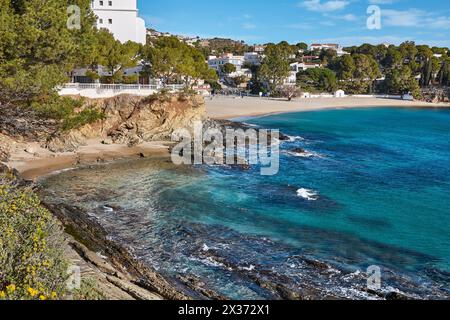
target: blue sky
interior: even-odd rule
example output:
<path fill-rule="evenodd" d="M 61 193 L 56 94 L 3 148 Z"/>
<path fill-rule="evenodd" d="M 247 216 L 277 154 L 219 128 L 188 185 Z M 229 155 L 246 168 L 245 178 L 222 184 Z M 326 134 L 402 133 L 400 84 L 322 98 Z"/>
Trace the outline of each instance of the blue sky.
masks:
<path fill-rule="evenodd" d="M 335 42 L 345 45 L 356 45 L 367 42 L 376 44 L 386 42 L 396 44 L 409 40 L 432 45 L 450 47 L 450 1 L 446 0 L 243 0 L 224 0 L 220 1 L 202 0 L 166 0 L 162 1 L 138 0 L 140 14 L 146 21 L 148 27 L 177 34 L 205 37 L 225 37 L 245 41 L 250 44 L 272 42 L 286 40 L 292 43 Z M 371 30 L 367 29 L 367 10 L 370 5 L 378 5 L 381 10 L 381 30 Z"/>

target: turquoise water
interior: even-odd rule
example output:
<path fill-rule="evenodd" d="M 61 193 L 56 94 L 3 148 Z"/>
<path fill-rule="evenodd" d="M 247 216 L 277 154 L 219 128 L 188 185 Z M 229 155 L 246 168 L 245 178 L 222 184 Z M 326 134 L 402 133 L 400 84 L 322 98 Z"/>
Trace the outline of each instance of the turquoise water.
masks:
<path fill-rule="evenodd" d="M 75 202 L 99 220 L 117 241 L 125 244 L 141 259 L 167 276 L 179 281 L 189 277 L 200 279 L 206 287 L 230 298 L 286 298 L 279 291 L 260 285 L 262 281 L 278 284 L 320 298 L 332 297 L 369 298 L 364 290 L 365 272 L 368 266 L 375 265 L 381 267 L 383 288 L 386 292 L 398 290 L 416 297 L 449 297 L 450 253 L 450 110 L 422 109 L 373 108 L 284 114 L 244 120 L 260 127 L 278 129 L 292 138 L 281 145 L 280 174 L 270 177 L 259 175 L 259 168 L 254 167 L 247 171 L 222 166 L 175 167 L 166 160 L 138 160 L 70 171 L 49 178 L 42 182 L 50 194 L 51 201 Z M 291 152 L 294 148 L 304 148 L 308 153 L 308 157 Z M 327 268 L 314 266 L 311 260 L 328 263 Z"/>

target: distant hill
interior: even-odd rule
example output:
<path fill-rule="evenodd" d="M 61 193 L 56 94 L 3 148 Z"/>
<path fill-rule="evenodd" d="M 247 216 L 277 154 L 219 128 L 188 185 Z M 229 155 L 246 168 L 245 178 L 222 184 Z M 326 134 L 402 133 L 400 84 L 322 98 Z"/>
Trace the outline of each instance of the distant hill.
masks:
<path fill-rule="evenodd" d="M 213 38 L 211 39 L 203 39 L 198 42 L 197 45 L 200 48 L 206 53 L 215 55 L 225 53 L 232 53 L 236 55 L 242 55 L 246 52 L 253 51 L 253 46 L 248 45 L 243 41 L 238 41 L 230 39 L 222 38 Z"/>

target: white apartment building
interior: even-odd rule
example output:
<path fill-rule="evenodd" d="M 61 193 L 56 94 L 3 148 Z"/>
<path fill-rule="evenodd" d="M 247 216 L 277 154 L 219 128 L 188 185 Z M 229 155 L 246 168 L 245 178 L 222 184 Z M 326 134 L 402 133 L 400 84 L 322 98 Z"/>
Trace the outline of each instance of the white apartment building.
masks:
<path fill-rule="evenodd" d="M 259 53 L 255 52 L 246 52 L 248 53 L 244 53 L 244 63 L 252 65 L 257 66 L 261 65 L 262 57 Z"/>
<path fill-rule="evenodd" d="M 208 63 L 209 67 L 219 72 L 221 71 L 221 66 L 222 66 L 228 63 L 233 65 L 236 67 L 236 71 L 237 71 L 241 70 L 243 65 L 245 61 L 244 56 L 235 56 L 232 54 L 225 54 L 220 57 L 214 56 L 209 56 L 208 59 Z"/>
<path fill-rule="evenodd" d="M 123 43 L 130 41 L 145 44 L 146 42 L 146 32 L 145 21 L 138 16 L 137 1 L 135 0 L 91 0 L 91 6 L 94 13 L 97 17 L 97 27 L 107 29 L 113 34 L 115 38 Z"/>
<path fill-rule="evenodd" d="M 342 47 L 338 44 L 313 44 L 310 46 L 310 50 L 312 51 L 331 50 L 329 49 L 336 51 L 338 56 L 342 56 L 350 53 L 343 51 Z"/>

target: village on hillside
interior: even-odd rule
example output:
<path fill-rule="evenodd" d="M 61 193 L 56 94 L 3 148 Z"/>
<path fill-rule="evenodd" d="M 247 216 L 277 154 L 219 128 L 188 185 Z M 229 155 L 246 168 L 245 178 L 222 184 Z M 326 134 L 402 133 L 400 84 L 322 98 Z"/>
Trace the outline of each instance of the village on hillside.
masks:
<path fill-rule="evenodd" d="M 399 46 L 386 43 L 375 45 L 365 44 L 358 47 L 345 47 L 334 43 L 290 44 L 284 41 L 277 44 L 247 44 L 243 41 L 219 38 L 205 39 L 198 37 L 176 35 L 145 27 L 145 21 L 139 17 L 136 1 L 123 1 L 119 4 L 111 1 L 91 1 L 98 29 L 111 34 L 124 48 L 105 52 L 115 52 L 116 57 L 103 57 L 96 63 L 76 68 L 70 75 L 71 81 L 62 88 L 61 94 L 79 94 L 97 98 L 100 87 L 110 92 L 99 96 L 109 96 L 119 93 L 136 93 L 146 95 L 162 89 L 179 90 L 188 87 L 204 95 L 223 93 L 243 95 L 298 97 L 330 96 L 339 97 L 347 95 L 396 95 L 409 100 L 427 95 L 429 100 L 447 100 L 450 69 L 450 53 L 447 48 L 430 47 L 406 41 Z M 207 76 L 187 74 L 182 70 L 188 70 L 192 59 L 197 63 L 206 63 L 210 71 Z M 159 59 L 166 59 L 168 70 L 158 70 L 157 56 L 151 50 L 160 52 Z M 191 60 L 185 58 L 176 60 L 176 55 L 183 51 L 190 51 Z M 196 73 L 207 73 L 203 70 Z M 181 45 L 189 47 L 183 49 Z"/>

